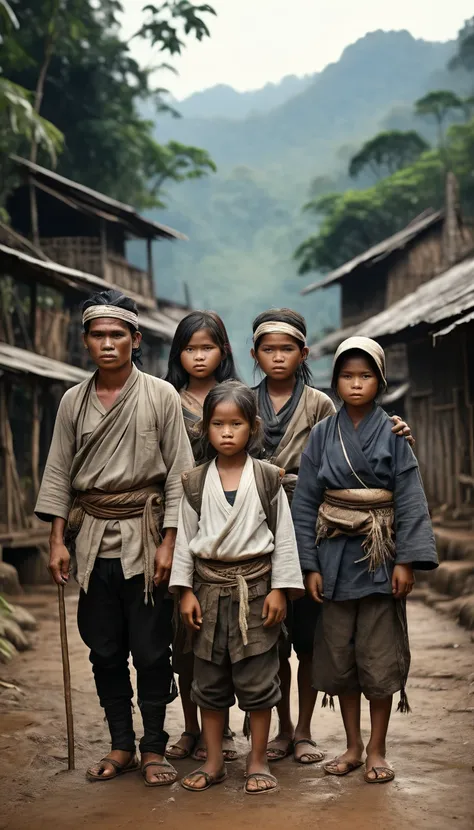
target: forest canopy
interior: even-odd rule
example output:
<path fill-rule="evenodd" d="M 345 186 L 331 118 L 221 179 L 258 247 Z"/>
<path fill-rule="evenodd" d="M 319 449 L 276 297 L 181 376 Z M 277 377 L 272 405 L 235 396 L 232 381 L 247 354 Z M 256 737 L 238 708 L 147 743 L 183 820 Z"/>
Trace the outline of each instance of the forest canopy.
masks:
<path fill-rule="evenodd" d="M 427 208 L 439 209 L 443 205 L 445 173 L 452 170 L 458 178 L 463 208 L 467 215 L 474 214 L 474 139 L 473 96 L 461 97 L 450 89 L 441 89 L 429 92 L 414 103 L 414 115 L 431 123 L 436 127 L 436 145 L 430 147 L 416 131 L 383 131 L 367 142 L 349 159 L 348 172 L 353 179 L 368 170 L 378 181 L 367 189 L 331 192 L 312 186 L 313 198 L 304 205 L 304 211 L 315 216 L 319 224 L 318 231 L 300 244 L 295 253 L 301 275 L 317 269 L 322 271 L 334 269 L 399 230 Z M 474 74 L 474 18 L 467 22 L 459 34 L 456 54 L 449 64 L 450 69 L 461 69 Z"/>
<path fill-rule="evenodd" d="M 161 60 L 155 67 L 143 68 L 131 55 L 129 44 L 123 37 L 118 23 L 122 8 L 118 0 L 18 0 L 1 0 L 0 119 L 0 149 L 31 157 L 38 151 L 38 161 L 48 164 L 55 162 L 53 150 L 58 153 L 57 172 L 141 208 L 162 205 L 165 182 L 201 177 L 215 170 L 215 165 L 206 150 L 175 141 L 160 144 L 153 136 L 154 123 L 142 117 L 143 103 L 152 104 L 156 113 L 177 115 L 167 102 L 166 89 L 155 83 L 155 78 L 175 70 Z M 170 0 L 143 8 L 143 24 L 134 37 L 148 41 L 161 56 L 179 56 L 189 38 L 203 39 L 210 36 L 208 22 L 215 13 L 211 5 L 191 3 L 186 0 Z M 34 142 L 31 129 L 12 130 L 11 109 L 2 119 L 2 95 L 4 104 L 7 84 L 10 89 L 23 90 L 23 100 L 29 103 L 43 129 L 56 141 L 53 149 L 46 140 Z M 17 112 L 23 111 L 19 102 Z"/>

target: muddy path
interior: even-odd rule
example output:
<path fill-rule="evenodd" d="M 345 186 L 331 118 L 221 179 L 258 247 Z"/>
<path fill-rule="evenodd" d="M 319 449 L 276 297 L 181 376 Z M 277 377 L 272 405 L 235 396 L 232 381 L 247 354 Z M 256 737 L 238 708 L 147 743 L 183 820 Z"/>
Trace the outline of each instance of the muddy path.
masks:
<path fill-rule="evenodd" d="M 403 830 L 411 828 L 472 830 L 474 815 L 474 647 L 469 634 L 418 601 L 410 602 L 409 614 L 413 660 L 408 692 L 413 711 L 410 716 L 392 715 L 388 756 L 397 771 L 395 783 L 377 787 L 365 784 L 360 770 L 345 779 L 325 776 L 320 767 L 296 765 L 290 758 L 273 766 L 282 786 L 278 793 L 252 799 L 243 794 L 243 758 L 228 766 L 229 776 L 226 783 L 203 794 L 191 794 L 176 785 L 158 789 L 146 789 L 139 775 L 132 774 L 108 783 L 86 783 L 83 770 L 90 762 L 103 756 L 107 749 L 107 732 L 95 694 L 87 653 L 78 636 L 74 618 L 76 598 L 71 595 L 67 598 L 76 736 L 76 772 L 64 772 L 67 764 L 60 652 L 55 590 L 46 588 L 24 597 L 22 602 L 36 614 L 41 626 L 35 637 L 35 649 L 0 670 L 0 677 L 19 689 L 0 689 L 0 828 L 4 830 L 75 830 L 79 828 L 114 830 L 162 826 L 169 830 L 212 830 L 228 827 L 237 830 L 321 827 L 358 830 Z M 316 708 L 313 733 L 330 758 L 343 748 L 343 733 L 339 714 Z M 166 726 L 173 738 L 181 731 L 179 701 L 171 705 Z M 232 713 L 232 725 L 240 734 L 242 716 L 236 708 Z M 179 763 L 179 771 L 185 773 L 197 766 L 192 760 Z M 238 744 L 243 756 L 247 742 L 239 737 Z M 368 718 L 365 710 L 364 727 L 367 732 Z"/>

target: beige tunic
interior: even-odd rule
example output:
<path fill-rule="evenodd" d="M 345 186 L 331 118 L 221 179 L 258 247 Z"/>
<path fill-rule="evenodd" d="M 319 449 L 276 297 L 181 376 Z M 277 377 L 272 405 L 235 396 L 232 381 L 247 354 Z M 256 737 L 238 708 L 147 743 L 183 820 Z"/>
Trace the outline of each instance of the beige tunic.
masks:
<path fill-rule="evenodd" d="M 66 392 L 59 407 L 51 445 L 35 510 L 39 517 L 47 521 L 60 517 L 67 520 L 75 491 L 86 492 L 93 490 L 108 493 L 124 492 L 156 484 L 164 487 L 165 503 L 164 528 L 177 527 L 179 505 L 182 493 L 181 473 L 193 467 L 193 458 L 183 421 L 179 394 L 166 382 L 134 369 L 110 410 L 103 409 L 95 391 L 95 379 L 85 381 Z M 86 591 L 97 554 L 113 555 L 114 547 L 121 558 L 125 579 L 143 572 L 143 546 L 140 516 L 115 522 L 86 515 L 76 541 L 77 580 Z"/>
<path fill-rule="evenodd" d="M 274 456 L 268 460 L 283 469 L 286 473 L 298 474 L 302 453 L 308 441 L 311 430 L 317 423 L 336 412 L 334 404 L 326 394 L 312 387 L 305 386 L 297 407 L 289 423 L 284 436 L 276 449 Z"/>

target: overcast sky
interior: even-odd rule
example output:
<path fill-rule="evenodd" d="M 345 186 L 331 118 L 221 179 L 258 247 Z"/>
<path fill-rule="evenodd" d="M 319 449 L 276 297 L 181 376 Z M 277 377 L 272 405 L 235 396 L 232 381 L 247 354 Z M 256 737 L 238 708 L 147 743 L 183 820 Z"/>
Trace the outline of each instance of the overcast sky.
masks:
<path fill-rule="evenodd" d="M 321 70 L 329 63 L 337 61 L 345 47 L 370 31 L 407 29 L 417 38 L 429 40 L 448 40 L 455 37 L 464 20 L 474 15 L 474 2 L 468 0 L 208 0 L 217 12 L 217 18 L 209 17 L 211 39 L 200 43 L 192 42 L 175 64 L 179 71 L 179 77 L 161 76 L 157 82 L 170 88 L 176 98 L 180 99 L 195 91 L 221 83 L 228 84 L 239 90 L 259 88 L 269 81 L 275 82 L 289 74 L 303 75 Z M 147 0 L 121 0 L 125 8 L 124 29 L 128 36 L 137 30 L 143 18 L 141 11 Z M 142 62 L 157 62 L 162 58 L 144 50 L 142 42 L 134 41 L 133 53 Z"/>

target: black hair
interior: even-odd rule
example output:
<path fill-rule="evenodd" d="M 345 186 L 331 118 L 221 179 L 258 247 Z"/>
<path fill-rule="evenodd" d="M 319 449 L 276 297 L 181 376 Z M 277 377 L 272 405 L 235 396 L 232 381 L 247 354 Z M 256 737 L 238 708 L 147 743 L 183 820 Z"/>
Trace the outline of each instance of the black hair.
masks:
<path fill-rule="evenodd" d="M 207 395 L 204 402 L 202 419 L 200 426 L 203 457 L 210 458 L 215 457 L 217 453 L 210 443 L 208 438 L 210 425 L 215 408 L 222 402 L 233 402 L 241 411 L 244 418 L 250 425 L 251 433 L 246 449 L 249 454 L 254 455 L 260 453 L 262 442 L 262 435 L 261 424 L 258 414 L 257 398 L 253 391 L 247 386 L 239 381 L 231 380 L 216 385 Z"/>
<path fill-rule="evenodd" d="M 171 346 L 168 362 L 168 369 L 165 378 L 178 392 L 188 384 L 189 376 L 181 364 L 181 354 L 188 345 L 193 335 L 197 332 L 204 329 L 209 330 L 212 340 L 221 351 L 222 359 L 215 372 L 215 378 L 217 383 L 229 380 L 238 380 L 238 377 L 226 329 L 224 323 L 218 314 L 212 311 L 193 311 L 184 317 L 179 323 L 176 329 Z"/>
<path fill-rule="evenodd" d="M 294 327 L 303 334 L 306 340 L 307 332 L 306 322 L 303 316 L 294 310 L 287 308 L 268 309 L 258 315 L 252 323 L 253 334 L 262 323 L 271 322 L 280 322 L 288 324 Z M 305 384 L 311 386 L 314 382 L 311 370 L 306 360 L 298 367 L 296 374 L 297 378 L 301 376 Z M 264 335 L 258 338 L 253 347 L 256 355 L 262 339 Z M 294 338 L 301 352 L 305 346 L 301 341 Z M 260 367 L 256 358 L 254 369 Z"/>
<path fill-rule="evenodd" d="M 114 289 L 109 289 L 94 294 L 82 303 L 81 307 L 82 313 L 88 308 L 99 305 L 112 306 L 119 308 L 138 314 L 138 309 L 134 300 L 126 296 L 121 292 Z M 141 348 L 132 349 L 132 363 L 138 365 L 142 365 L 141 359 L 142 355 Z M 135 326 L 123 320 L 125 322 L 133 336 L 136 332 Z M 88 334 L 91 321 L 87 321 L 84 325 L 84 333 Z"/>
<path fill-rule="evenodd" d="M 377 365 L 373 357 L 368 353 L 361 349 L 354 348 L 344 352 L 338 357 L 334 366 L 331 383 L 331 388 L 337 397 L 339 397 L 337 389 L 338 378 L 342 370 L 343 364 L 348 360 L 354 358 L 361 358 L 365 359 L 378 379 L 378 389 L 376 399 L 380 397 L 386 390 L 387 386 Z"/>

